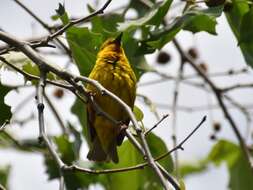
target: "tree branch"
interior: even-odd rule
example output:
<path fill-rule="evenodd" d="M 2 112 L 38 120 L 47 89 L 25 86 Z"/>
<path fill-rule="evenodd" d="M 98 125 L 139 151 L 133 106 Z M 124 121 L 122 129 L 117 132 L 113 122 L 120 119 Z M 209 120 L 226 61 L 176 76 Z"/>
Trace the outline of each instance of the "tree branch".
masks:
<path fill-rule="evenodd" d="M 154 126 L 146 131 L 145 131 L 144 135 L 145 133 L 145 137 L 146 136 L 154 129 L 159 126 L 159 124 L 169 116 L 169 114 L 167 114 L 163 116 Z"/>
<path fill-rule="evenodd" d="M 21 69 L 20 69 L 6 60 L 5 58 L 0 56 L 0 61 L 1 61 L 16 71 L 21 74 L 28 80 L 38 80 L 41 78 L 39 77 L 26 72 Z M 72 86 L 60 83 L 46 79 L 46 82 L 53 85 L 63 88 L 70 90 L 73 90 L 73 87 Z"/>
<path fill-rule="evenodd" d="M 253 174 L 253 165 L 251 159 L 250 154 L 242 136 L 237 126 L 232 117 L 229 113 L 223 101 L 222 96 L 222 91 L 217 87 L 216 86 L 197 65 L 192 58 L 187 55 L 183 50 L 180 45 L 177 41 L 178 40 L 174 39 L 173 42 L 179 53 L 181 57 L 182 57 L 186 60 L 211 88 L 223 112 L 226 119 L 227 119 L 231 126 L 239 142 L 243 153 L 245 157 L 252 172 Z"/>
<path fill-rule="evenodd" d="M 44 108 L 43 97 L 45 85 L 46 77 L 46 70 L 43 69 L 43 67 L 40 67 L 40 78 L 38 86 L 37 94 L 37 98 L 38 104 L 37 103 L 38 114 L 39 126 L 39 130 L 40 134 L 39 135 L 39 139 L 40 141 L 45 143 L 51 155 L 56 162 L 60 173 L 60 190 L 64 190 L 64 185 L 62 185 L 62 180 L 63 178 L 61 170 L 65 164 L 62 161 L 55 150 L 54 149 L 51 143 L 46 134 L 44 120 Z"/>
<path fill-rule="evenodd" d="M 44 95 L 45 99 L 52 111 L 55 116 L 55 117 L 58 122 L 61 129 L 64 135 L 65 133 L 66 135 L 70 133 L 69 132 L 67 128 L 65 127 L 64 123 L 55 107 L 49 98 L 46 94 L 46 92 Z"/>
<path fill-rule="evenodd" d="M 161 182 L 164 188 L 168 190 L 168 186 L 161 172 L 157 166 L 151 154 L 145 138 L 144 134 L 138 125 L 137 121 L 131 109 L 128 105 L 115 95 L 106 89 L 100 84 L 96 81 L 85 77 L 80 76 L 76 76 L 66 71 L 60 70 L 49 63 L 35 51 L 25 42 L 20 41 L 9 35 L 5 33 L 0 31 L 0 40 L 1 40 L 17 48 L 21 51 L 35 63 L 42 70 L 50 71 L 54 73 L 63 79 L 67 81 L 75 87 L 79 87 L 75 82 L 82 81 L 92 85 L 99 90 L 101 94 L 106 95 L 110 97 L 120 104 L 128 114 L 141 141 L 143 149 L 144 149 L 146 157 L 150 166 L 156 174 Z M 58 162 L 58 166 L 62 166 L 62 161 L 58 159 L 58 155 L 53 151 L 51 146 L 45 135 L 43 135 L 43 124 L 41 120 L 40 124 L 41 134 L 49 149 L 51 153 Z M 40 114 L 40 121 L 43 117 L 42 116 L 41 109 L 38 109 Z M 40 83 L 43 85 L 41 77 L 40 79 Z M 40 87 L 39 90 L 42 91 L 43 87 Z M 83 95 L 87 96 L 87 92 Z M 80 91 L 80 88 L 76 89 Z M 38 93 L 39 94 L 42 92 Z"/>
<path fill-rule="evenodd" d="M 98 10 L 85 17 L 75 20 L 70 21 L 69 23 L 65 25 L 57 31 L 54 33 L 48 36 L 46 40 L 47 42 L 53 39 L 57 36 L 62 34 L 69 28 L 74 25 L 88 20 L 97 15 L 102 14 L 103 14 L 105 9 L 108 7 L 112 0 L 107 0 L 105 4 Z"/>
<path fill-rule="evenodd" d="M 18 0 L 13 0 L 21 7 L 30 15 L 37 21 L 47 30 L 48 30 L 49 33 L 52 34 L 54 29 L 47 24 L 41 19 L 32 11 L 21 2 Z M 71 51 L 69 49 L 60 39 L 56 38 L 56 43 L 57 41 L 61 48 L 65 50 L 64 51 L 69 55 L 70 58 L 71 56 Z"/>

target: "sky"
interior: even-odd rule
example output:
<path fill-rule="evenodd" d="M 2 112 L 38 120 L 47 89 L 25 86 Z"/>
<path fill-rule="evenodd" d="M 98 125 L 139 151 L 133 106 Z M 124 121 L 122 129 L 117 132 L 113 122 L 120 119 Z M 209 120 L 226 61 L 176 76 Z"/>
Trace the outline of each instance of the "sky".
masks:
<path fill-rule="evenodd" d="M 208 64 L 209 72 L 212 73 L 247 67 L 236 41 L 226 21 L 223 14 L 218 20 L 217 30 L 218 36 L 213 36 L 203 32 L 199 33 L 193 36 L 190 32 L 182 32 L 176 37 L 186 50 L 194 45 L 197 49 L 200 56 L 199 63 L 204 62 Z M 209 137 L 213 131 L 211 126 L 212 118 L 216 121 L 221 123 L 222 129 L 217 138 L 224 138 L 237 141 L 230 127 L 219 110 L 211 111 L 203 111 L 199 112 L 187 113 L 179 111 L 177 117 L 177 122 L 178 140 L 183 139 L 200 121 L 203 116 L 207 115 L 207 122 L 197 132 L 184 146 L 185 150 L 179 153 L 180 162 L 195 162 L 204 157 L 209 151 L 214 142 L 209 140 Z M 11 164 L 10 187 L 11 190 L 32 190 L 35 186 L 37 190 L 47 189 L 52 190 L 58 188 L 58 180 L 48 181 L 43 164 L 43 157 L 36 153 L 31 153 L 16 152 L 12 150 L 0 150 L 0 165 Z M 39 36 L 45 34 L 45 30 L 23 10 L 11 0 L 1 0 L 0 7 L 0 27 L 6 31 L 22 39 Z M 185 180 L 187 190 L 199 190 L 204 189 L 208 190 L 217 189 L 219 190 L 226 189 L 228 182 L 228 175 L 224 164 L 217 168 L 211 164 L 206 172 L 188 177 Z M 170 105 L 172 102 L 174 84 L 171 80 L 160 84 L 149 86 L 140 86 L 144 83 L 159 78 L 156 74 L 151 73 L 143 76 L 139 82 L 138 93 L 146 95 L 155 102 Z M 215 98 L 204 91 L 195 89 L 181 83 L 179 95 L 179 105 L 192 106 L 207 105 L 210 98 L 215 105 Z M 64 2 L 57 0 L 23 0 L 22 2 L 34 11 L 46 22 L 52 23 L 50 17 L 54 14 L 59 2 Z M 159 72 L 164 72 L 168 74 L 176 75 L 178 68 L 179 58 L 173 45 L 170 43 L 162 49 L 171 53 L 172 59 L 169 65 L 162 66 L 157 64 L 156 61 L 157 52 L 147 56 L 148 63 L 157 68 Z M 47 92 L 53 100 L 62 117 L 65 121 L 69 120 L 79 125 L 77 119 L 71 114 L 69 110 L 75 99 L 68 93 L 65 95 L 63 100 L 59 101 L 52 96 L 53 89 L 48 87 Z M 170 114 L 168 118 L 154 132 L 165 141 L 168 147 L 172 147 L 171 136 L 172 130 L 171 125 L 173 116 L 170 109 L 158 108 L 160 116 L 166 114 Z M 87 15 L 86 2 L 91 2 L 94 6 L 95 1 L 69 0 L 65 0 L 65 6 L 67 11 L 74 17 Z M 12 124 L 10 131 L 20 138 L 33 137 L 38 137 L 38 123 L 34 121 L 22 128 Z M 253 82 L 252 71 L 250 75 L 241 75 L 233 78 L 221 77 L 213 79 L 218 86 L 224 86 L 241 82 Z M 6 102 L 14 107 L 27 95 L 34 93 L 34 89 L 25 89 L 20 92 L 13 92 L 7 95 Z M 137 98 L 136 105 L 140 107 L 144 113 L 144 124 L 150 127 L 157 122 L 155 117 L 145 105 Z M 230 94 L 237 99 L 243 104 L 251 103 L 253 92 L 249 90 L 237 90 Z M 246 136 L 246 121 L 244 116 L 235 109 L 229 111 L 234 116 L 236 123 L 240 123 L 242 134 Z M 16 118 L 28 117 L 29 114 L 36 110 L 35 101 L 33 99 Z M 56 122 L 48 108 L 45 109 L 47 126 L 53 126 Z M 6 81 L 15 80 L 22 84 L 21 78 L 8 72 L 2 79 Z M 66 63 L 66 59 L 51 56 L 50 61 L 59 64 Z M 47 130 L 49 134 L 55 134 L 59 132 L 58 128 L 48 127 Z M 118 1 L 113 1 L 108 10 L 112 10 L 116 7 L 120 6 Z M 87 149 L 85 145 L 82 148 L 82 159 L 86 159 Z M 193 73 L 192 69 L 187 65 L 185 72 L 189 74 Z M 96 186 L 90 189 L 101 189 Z M 74 72 L 76 68 L 70 68 Z"/>

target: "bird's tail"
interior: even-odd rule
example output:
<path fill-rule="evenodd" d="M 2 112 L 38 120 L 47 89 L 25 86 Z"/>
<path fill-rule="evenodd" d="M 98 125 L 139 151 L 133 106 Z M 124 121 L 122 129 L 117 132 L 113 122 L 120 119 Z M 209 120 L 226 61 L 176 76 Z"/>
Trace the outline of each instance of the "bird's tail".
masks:
<path fill-rule="evenodd" d="M 119 161 L 117 152 L 116 143 L 113 143 L 109 148 L 107 152 L 105 152 L 98 138 L 96 137 L 94 140 L 92 147 L 91 146 L 89 153 L 88 151 L 87 157 L 90 161 L 91 160 L 98 162 L 109 162 L 111 159 L 114 163 L 118 163 L 118 161 Z"/>

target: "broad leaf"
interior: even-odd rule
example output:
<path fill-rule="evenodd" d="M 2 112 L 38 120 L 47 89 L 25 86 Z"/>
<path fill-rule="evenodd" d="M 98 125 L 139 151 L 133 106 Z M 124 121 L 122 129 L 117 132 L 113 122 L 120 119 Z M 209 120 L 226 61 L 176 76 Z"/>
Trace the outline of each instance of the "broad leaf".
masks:
<path fill-rule="evenodd" d="M 238 147 L 238 146 L 231 142 L 224 140 L 220 140 L 214 145 L 211 151 L 208 156 L 208 160 L 211 161 L 217 165 L 220 165 L 222 161 L 223 162 L 226 161 L 226 162 L 229 166 L 233 163 L 234 163 L 240 153 Z"/>
<path fill-rule="evenodd" d="M 157 3 L 152 6 L 152 8 L 147 14 L 140 18 L 136 20 L 130 21 L 126 21 L 123 23 L 119 23 L 119 25 L 118 30 L 123 31 L 130 30 L 134 30 L 138 27 L 140 27 L 144 25 L 152 25 L 159 26 L 162 21 L 163 21 L 164 17 L 167 13 L 172 2 L 172 0 L 165 0 L 167 1 Z"/>
<path fill-rule="evenodd" d="M 137 40 L 130 36 L 130 34 L 126 33 L 124 33 L 123 38 L 123 47 L 130 63 L 133 69 L 138 80 L 145 72 L 153 71 L 154 70 L 147 62 L 144 56 L 144 54 L 146 51 L 146 49 L 143 50 L 139 45 Z"/>
<path fill-rule="evenodd" d="M 222 12 L 223 8 L 223 6 L 218 6 L 220 7 L 203 8 L 193 7 L 187 10 L 182 16 L 175 19 L 172 23 L 161 29 L 152 31 L 149 39 L 143 40 L 143 44 L 144 42 L 151 50 L 153 47 L 153 52 L 156 48 L 160 49 L 166 44 L 173 39 L 176 34 L 182 29 L 188 30 L 194 33 L 198 32 L 205 31 L 211 34 L 216 34 L 215 25 L 216 27 L 217 21 L 216 23 L 216 18 L 220 16 Z"/>
<path fill-rule="evenodd" d="M 135 170 L 126 172 L 110 174 L 108 176 L 108 183 L 104 184 L 106 187 L 106 189 L 115 190 L 113 189 L 129 190 L 127 189 L 136 190 L 141 189 L 145 186 L 145 189 L 161 189 L 160 183 L 156 176 L 148 166 L 143 169 Z M 120 163 L 116 164 L 111 163 L 109 164 L 105 164 L 101 167 L 106 168 L 119 168 L 133 166 L 137 164 L 143 163 L 143 157 L 127 139 L 118 149 Z M 152 133 L 150 133 L 147 138 L 147 141 L 151 151 L 153 157 L 156 157 L 168 151 L 168 150 L 164 142 L 158 137 Z M 158 162 L 169 172 L 172 172 L 173 168 L 173 163 L 170 156 Z M 113 181 L 113 183 L 110 182 Z"/>
<path fill-rule="evenodd" d="M 244 155 L 240 154 L 237 158 L 235 162 L 230 166 L 229 171 L 230 175 L 229 186 L 231 189 L 232 190 L 252 190 L 253 188 L 253 176 L 252 171 L 246 161 Z"/>
<path fill-rule="evenodd" d="M 131 0 L 129 4 L 129 8 L 128 6 L 127 9 L 133 8 L 134 9 L 137 11 L 138 17 L 141 17 L 148 13 L 150 10 L 150 5 L 145 2 L 147 1 L 141 1 Z M 148 1 L 152 3 L 152 7 L 153 5 L 154 4 L 156 0 L 149 0 L 151 1 Z"/>
<path fill-rule="evenodd" d="M 253 27 L 252 22 L 252 9 L 250 9 L 249 5 L 247 0 L 232 0 L 232 9 L 226 12 L 226 16 L 230 26 L 234 34 L 238 41 L 238 42 L 242 42 L 244 43 L 239 43 L 239 45 L 243 55 L 246 62 L 253 67 L 253 42 L 251 37 L 250 39 L 250 34 L 252 30 Z"/>
<path fill-rule="evenodd" d="M 133 111 L 137 121 L 142 121 L 144 116 L 144 115 L 140 108 L 135 105 Z"/>
<path fill-rule="evenodd" d="M 253 26 L 253 8 L 251 8 L 242 18 L 240 29 L 240 39 L 239 43 L 241 43 L 252 44 L 253 42 L 252 33 L 253 35 L 253 27 L 250 26 Z"/>
<path fill-rule="evenodd" d="M 196 164 L 189 164 L 180 168 L 181 171 L 183 175 L 188 175 L 194 173 L 201 172 L 206 169 L 209 163 L 213 163 L 218 166 L 222 163 L 226 163 L 229 173 L 229 186 L 231 190 L 249 190 L 253 189 L 253 176 L 252 171 L 249 166 L 242 152 L 240 147 L 232 142 L 224 140 L 220 140 L 215 144 L 207 157 Z"/>
<path fill-rule="evenodd" d="M 0 190 L 2 185 L 4 187 L 7 189 L 8 187 L 8 179 L 10 171 L 10 166 L 4 166 L 6 167 L 1 167 L 0 170 Z"/>
<path fill-rule="evenodd" d="M 91 22 L 92 26 L 91 31 L 97 33 L 103 34 L 104 39 L 107 38 L 114 36 L 118 33 L 117 31 L 117 27 L 118 23 L 123 21 L 123 19 L 122 15 L 113 13 L 113 14 L 106 15 L 102 16 L 97 16 L 92 18 Z"/>
<path fill-rule="evenodd" d="M 0 114 L 1 112 L 0 117 L 0 126 L 2 126 L 5 122 L 9 121 L 12 115 L 10 108 L 10 106 L 9 106 L 4 103 L 5 101 L 5 97 L 11 89 L 10 87 L 4 86 L 1 82 L 0 80 Z"/>
<path fill-rule="evenodd" d="M 96 59 L 96 55 L 103 40 L 102 35 L 98 33 L 91 32 L 87 27 L 77 27 L 73 26 L 66 31 L 66 35 L 67 41 L 70 47 L 74 60 L 78 67 L 81 74 L 85 76 L 88 76 L 95 63 Z M 65 11 L 64 7 L 60 4 L 59 8 L 56 11 L 63 24 L 67 24 L 69 21 L 68 15 Z"/>
<path fill-rule="evenodd" d="M 182 177 L 196 173 L 199 173 L 207 169 L 206 163 L 205 160 L 201 161 L 201 160 L 195 163 L 182 163 L 180 167 L 179 168 L 179 172 Z"/>
<path fill-rule="evenodd" d="M 103 38 L 101 34 L 91 32 L 87 27 L 79 28 L 75 27 L 71 27 L 66 33 L 68 43 L 73 54 L 73 57 L 78 67 L 81 74 L 85 76 L 88 76 L 94 65 L 96 61 L 96 55 L 99 49 L 99 48 L 103 41 Z"/>

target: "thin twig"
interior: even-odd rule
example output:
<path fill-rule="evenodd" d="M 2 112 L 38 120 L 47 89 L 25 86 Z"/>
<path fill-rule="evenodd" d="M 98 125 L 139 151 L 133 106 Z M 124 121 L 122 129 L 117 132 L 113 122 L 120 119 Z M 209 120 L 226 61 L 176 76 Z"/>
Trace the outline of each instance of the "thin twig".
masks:
<path fill-rule="evenodd" d="M 0 127 L 0 132 L 4 131 L 5 127 L 9 124 L 9 121 L 8 120 L 4 122 Z"/>
<path fill-rule="evenodd" d="M 14 65 L 9 62 L 3 57 L 0 56 L 0 61 L 4 62 L 7 65 L 16 71 L 21 74 L 28 80 L 37 80 L 41 79 L 39 77 L 26 72 Z M 53 81 L 47 79 L 46 82 L 53 85 L 63 88 L 70 90 L 73 90 L 72 86 L 65 84 L 60 83 Z"/>
<path fill-rule="evenodd" d="M 153 102 L 148 96 L 142 94 L 138 94 L 135 96 L 140 97 L 141 97 L 146 105 L 148 106 L 150 110 L 155 116 L 158 121 L 160 120 L 160 117 L 158 112 L 156 108 L 156 106 Z"/>
<path fill-rule="evenodd" d="M 44 95 L 45 99 L 52 111 L 55 116 L 55 117 L 58 122 L 63 133 L 64 134 L 69 134 L 69 132 L 67 128 L 65 126 L 63 121 L 55 107 L 49 98 L 46 94 L 46 92 Z"/>
<path fill-rule="evenodd" d="M 146 131 L 145 131 L 144 135 L 145 133 L 145 137 L 146 136 L 154 129 L 159 126 L 159 124 L 169 116 L 169 114 L 167 114 L 163 116 L 154 126 Z"/>
<path fill-rule="evenodd" d="M 0 190 L 6 190 L 6 188 L 0 184 Z"/>
<path fill-rule="evenodd" d="M 69 28 L 74 25 L 88 20 L 95 16 L 100 15 L 98 14 L 103 14 L 105 9 L 108 7 L 112 0 L 107 0 L 105 4 L 98 10 L 85 17 L 75 20 L 70 21 L 69 23 L 65 25 L 57 31 L 49 36 L 48 37 L 46 40 L 47 41 L 49 41 L 53 39 L 57 36 L 62 34 Z"/>
<path fill-rule="evenodd" d="M 65 188 L 65 182 L 64 177 L 65 176 L 61 175 L 59 181 L 59 190 L 64 190 Z"/>
<path fill-rule="evenodd" d="M 175 82 L 173 97 L 172 110 L 173 117 L 172 120 L 172 136 L 173 146 L 174 148 L 177 144 L 177 106 L 178 102 L 179 86 L 183 76 L 184 67 L 185 63 L 185 61 L 181 56 L 181 60 L 180 65 L 178 72 L 178 75 Z M 175 157 L 175 172 L 177 177 L 179 177 L 178 166 L 179 168 L 179 162 L 178 153 L 177 151 L 174 153 Z"/>
<path fill-rule="evenodd" d="M 247 88 L 252 88 L 253 87 L 253 83 L 249 83 L 247 84 L 238 84 L 227 87 L 221 89 L 222 92 L 226 92 L 238 89 Z"/>
<path fill-rule="evenodd" d="M 37 95 L 37 99 L 38 103 L 37 106 L 38 110 L 39 128 L 40 133 L 39 135 L 39 139 L 45 143 L 51 155 L 57 164 L 59 170 L 60 176 L 60 180 L 62 180 L 62 169 L 65 164 L 64 164 L 55 150 L 52 145 L 46 134 L 44 120 L 44 108 L 43 97 L 45 85 L 46 77 L 46 73 L 42 68 L 44 67 L 40 67 L 40 78 L 38 86 Z M 62 181 L 60 184 L 60 190 L 63 190 L 64 186 L 62 186 Z"/>
<path fill-rule="evenodd" d="M 183 150 L 184 150 L 183 146 L 188 139 L 199 129 L 206 120 L 206 116 L 204 116 L 201 121 L 194 129 L 190 134 L 185 137 L 187 138 L 185 138 L 176 146 L 166 153 L 156 158 L 156 161 L 161 159 L 167 156 L 176 150 L 180 149 Z"/>
<path fill-rule="evenodd" d="M 179 53 L 183 58 L 187 60 L 187 61 L 194 69 L 203 79 L 211 88 L 223 112 L 226 119 L 227 119 L 231 126 L 239 142 L 243 153 L 252 172 L 253 174 L 253 165 L 252 163 L 250 154 L 242 136 L 237 126 L 232 117 L 229 113 L 227 107 L 226 107 L 222 98 L 222 91 L 217 87 L 216 86 L 197 65 L 192 58 L 187 55 L 183 50 L 178 42 L 174 38 L 173 42 Z"/>
<path fill-rule="evenodd" d="M 18 0 L 13 0 L 21 7 L 32 17 L 37 21 L 51 34 L 53 33 L 54 29 L 47 24 L 41 19 L 32 11 L 26 6 L 21 2 Z M 56 38 L 55 40 L 56 40 L 62 49 L 64 49 L 64 50 L 71 58 L 71 53 L 69 49 L 60 39 Z"/>
<path fill-rule="evenodd" d="M 171 80 L 175 80 L 177 78 L 174 76 L 170 75 L 166 73 L 163 73 L 159 71 L 156 70 L 151 72 L 155 73 L 163 78 L 158 79 L 150 80 L 152 81 L 144 82 L 137 85 L 142 86 L 154 85 L 159 83 L 166 82 Z M 242 69 L 235 70 L 231 69 L 227 71 L 211 73 L 207 74 L 208 78 L 217 77 L 232 76 L 245 73 L 249 73 L 249 70 L 246 68 L 240 68 Z M 193 81 L 189 81 L 189 79 L 194 79 L 199 78 L 201 77 L 197 74 L 193 74 L 191 75 L 186 75 L 182 78 L 182 82 L 185 84 L 186 84 L 197 87 L 203 87 L 203 84 L 194 82 Z"/>
<path fill-rule="evenodd" d="M 103 174 L 112 173 L 125 172 L 138 169 L 142 169 L 148 165 L 147 161 L 146 163 L 139 164 L 137 165 L 124 168 L 109 169 L 101 170 L 95 170 L 83 168 L 80 167 L 75 165 L 69 166 L 65 166 L 64 170 L 69 171 L 79 171 L 92 174 Z M 167 152 L 156 158 L 155 159 L 156 162 L 166 157 L 172 153 L 173 152 L 179 149 L 183 150 L 183 146 L 192 136 L 202 125 L 206 120 L 206 116 L 204 116 L 198 125 L 194 128 L 192 132 L 188 135 L 175 147 Z M 158 166 L 160 170 L 161 170 L 163 174 L 167 176 L 167 177 L 171 179 L 169 180 L 175 189 L 179 190 L 180 189 L 178 183 L 177 185 L 176 181 L 172 176 L 168 175 L 167 171 L 163 169 L 159 164 Z M 143 151 L 141 146 L 140 146 L 138 141 L 134 140 L 135 142 L 132 144 L 136 146 L 139 151 Z M 127 137 L 132 136 L 130 132 L 127 129 Z M 129 139 L 131 142 L 131 139 L 135 139 L 134 137 L 130 137 Z"/>

